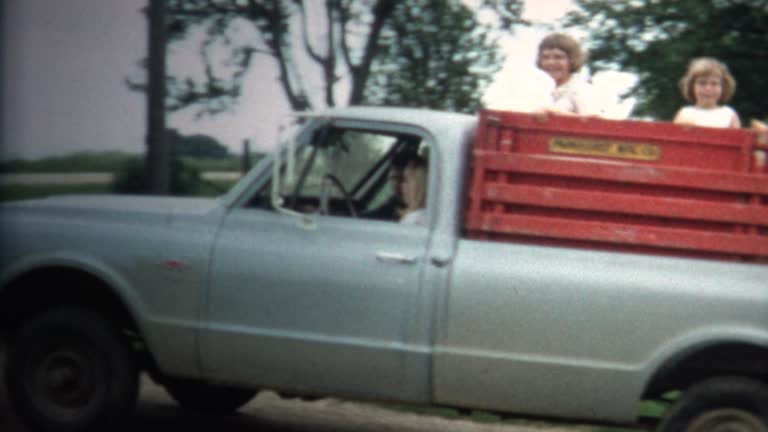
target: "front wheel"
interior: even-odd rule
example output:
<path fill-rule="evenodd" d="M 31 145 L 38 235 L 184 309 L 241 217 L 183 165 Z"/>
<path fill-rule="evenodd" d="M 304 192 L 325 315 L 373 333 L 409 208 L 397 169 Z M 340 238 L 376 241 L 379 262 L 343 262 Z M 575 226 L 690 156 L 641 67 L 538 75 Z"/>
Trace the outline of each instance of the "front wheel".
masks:
<path fill-rule="evenodd" d="M 760 381 L 738 377 L 720 377 L 704 381 L 688 389 L 669 411 L 660 424 L 656 432 L 768 432 L 768 386 Z"/>
<path fill-rule="evenodd" d="M 44 311 L 27 319 L 12 336 L 7 354 L 6 379 L 9 401 L 20 419 L 31 431 L 52 432 L 91 432 L 116 430 L 132 412 L 135 405 L 138 391 L 138 372 L 134 356 L 127 342 L 111 323 L 96 313 L 76 307 L 64 307 Z"/>

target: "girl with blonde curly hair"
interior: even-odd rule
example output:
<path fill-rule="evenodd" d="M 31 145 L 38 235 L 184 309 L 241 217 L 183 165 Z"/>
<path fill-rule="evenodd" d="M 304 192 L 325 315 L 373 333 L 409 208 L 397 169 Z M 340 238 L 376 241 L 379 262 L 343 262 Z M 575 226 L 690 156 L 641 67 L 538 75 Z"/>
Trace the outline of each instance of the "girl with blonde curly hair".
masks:
<path fill-rule="evenodd" d="M 591 85 L 585 80 L 578 76 L 578 72 L 586 61 L 586 57 L 578 41 L 569 35 L 558 33 L 554 33 L 545 37 L 539 44 L 536 63 L 537 67 L 549 75 L 555 83 L 555 88 L 552 94 L 552 98 L 543 111 L 561 114 L 580 115 L 599 115 L 601 110 L 595 103 L 596 98 Z"/>
<path fill-rule="evenodd" d="M 741 123 L 738 115 L 732 107 L 723 104 L 730 100 L 735 91 L 736 82 L 725 64 L 713 58 L 707 57 L 700 57 L 692 60 L 689 64 L 687 72 L 679 83 L 681 92 L 684 98 L 693 104 L 681 108 L 677 113 L 674 119 L 674 123 L 723 128 L 741 128 Z"/>

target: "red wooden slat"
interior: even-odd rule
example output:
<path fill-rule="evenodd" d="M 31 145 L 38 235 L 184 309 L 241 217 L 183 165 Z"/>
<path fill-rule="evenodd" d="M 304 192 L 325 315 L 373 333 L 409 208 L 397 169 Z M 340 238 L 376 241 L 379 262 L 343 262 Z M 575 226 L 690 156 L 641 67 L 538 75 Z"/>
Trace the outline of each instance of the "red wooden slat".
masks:
<path fill-rule="evenodd" d="M 482 112 L 486 115 L 499 119 L 502 126 L 531 132 L 564 135 L 611 139 L 629 140 L 652 141 L 660 144 L 682 142 L 729 147 L 738 147 L 745 143 L 750 143 L 755 141 L 756 132 L 744 129 L 708 128 L 674 124 L 667 122 L 654 122 L 627 120 L 618 121 L 591 117 L 563 116 L 551 115 L 540 121 L 540 116 L 523 113 L 487 110 Z"/>
<path fill-rule="evenodd" d="M 695 189 L 768 195 L 768 175 L 764 175 L 675 167 L 651 166 L 609 161 L 600 161 L 556 156 L 515 154 L 484 151 L 474 151 L 475 160 L 483 159 L 486 169 L 507 172 L 511 171 L 532 174 L 546 174 L 561 177 L 574 177 L 597 180 L 605 180 L 624 183 L 682 187 Z"/>
<path fill-rule="evenodd" d="M 519 185 L 487 184 L 482 199 L 512 204 L 518 204 L 543 207 L 613 213 L 717 222 L 768 226 L 768 206 L 759 206 L 759 202 L 741 203 L 710 202 L 699 200 L 645 196 L 629 194 L 592 191 L 581 191 L 552 187 Z"/>
<path fill-rule="evenodd" d="M 705 231 L 694 231 L 685 229 L 658 227 L 639 227 L 631 225 L 546 217 L 522 215 L 500 215 L 486 214 L 474 220 L 467 221 L 468 228 L 473 230 L 530 236 L 603 242 L 613 244 L 650 246 L 660 248 L 695 251 L 706 251 L 755 256 L 768 256 L 768 242 L 764 236 Z"/>

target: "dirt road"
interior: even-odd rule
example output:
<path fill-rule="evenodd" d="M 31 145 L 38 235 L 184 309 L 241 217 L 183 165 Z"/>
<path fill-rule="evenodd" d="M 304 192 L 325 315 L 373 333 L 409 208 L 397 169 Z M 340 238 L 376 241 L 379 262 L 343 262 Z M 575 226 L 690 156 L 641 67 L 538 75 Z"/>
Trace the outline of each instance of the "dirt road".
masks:
<path fill-rule="evenodd" d="M 176 408 L 160 389 L 144 387 L 135 430 L 159 432 L 169 426 L 183 430 L 209 431 L 214 427 L 233 432 L 259 431 L 280 432 L 424 432 L 520 432 L 527 431 L 545 432 L 542 428 L 527 428 L 497 424 L 484 424 L 461 419 L 457 420 L 438 417 L 397 412 L 371 405 L 330 399 L 322 399 L 310 402 L 293 399 L 284 399 L 271 392 L 263 392 L 236 416 L 221 418 L 192 413 L 186 413 Z M 555 429 L 547 428 L 546 432 L 572 432 L 576 429 Z"/>
<path fill-rule="evenodd" d="M 572 425 L 557 426 L 541 422 L 521 425 L 497 422 L 485 423 L 474 421 L 468 417 L 452 419 L 437 416 L 395 411 L 375 405 L 327 398 L 314 401 L 305 401 L 293 398 L 283 398 L 272 392 L 262 392 L 236 414 L 221 416 L 183 410 L 163 390 L 144 375 L 141 382 L 141 390 L 136 412 L 127 431 L 156 432 L 182 431 L 187 432 L 500 432 L 589 432 L 596 428 L 583 425 Z M 0 432 L 25 432 L 8 407 L 4 386 L 4 351 L 0 345 Z"/>
<path fill-rule="evenodd" d="M 170 431 L 201 432 L 217 431 L 228 432 L 425 432 L 570 432 L 591 430 L 584 427 L 555 427 L 543 425 L 523 426 L 516 425 L 480 423 L 466 419 L 449 419 L 433 416 L 398 412 L 372 405 L 329 399 L 308 402 L 294 399 L 284 399 L 271 392 L 263 392 L 237 414 L 223 417 L 182 410 L 166 395 L 163 389 L 144 378 L 137 411 L 129 430 L 147 432 L 166 432 Z M 8 409 L 4 396 L 0 394 L 0 432 L 24 432 Z"/>

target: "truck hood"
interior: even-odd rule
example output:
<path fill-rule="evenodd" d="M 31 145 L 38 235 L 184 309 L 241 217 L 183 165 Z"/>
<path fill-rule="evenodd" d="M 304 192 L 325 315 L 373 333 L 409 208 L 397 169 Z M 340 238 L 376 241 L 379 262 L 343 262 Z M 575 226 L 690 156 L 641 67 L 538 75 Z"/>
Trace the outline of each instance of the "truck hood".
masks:
<path fill-rule="evenodd" d="M 162 218 L 169 221 L 175 216 L 185 216 L 204 215 L 221 206 L 221 201 L 217 198 L 185 198 L 165 196 L 109 195 L 62 195 L 42 199 L 21 201 L 4 204 L 1 209 L 2 213 L 18 211 L 30 216 L 35 215 L 71 217 L 88 217 L 92 216 L 122 218 Z"/>

